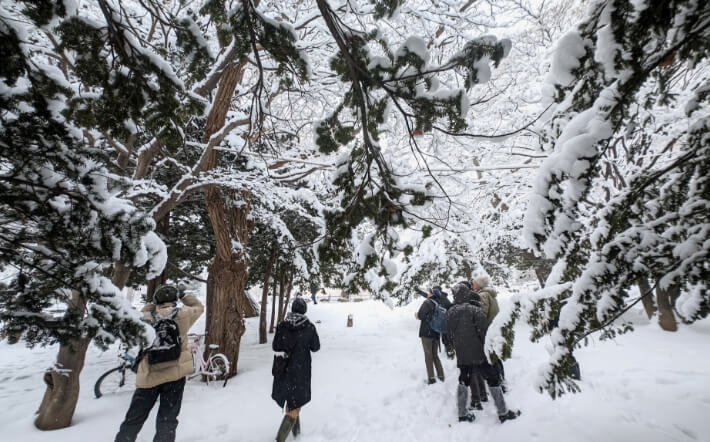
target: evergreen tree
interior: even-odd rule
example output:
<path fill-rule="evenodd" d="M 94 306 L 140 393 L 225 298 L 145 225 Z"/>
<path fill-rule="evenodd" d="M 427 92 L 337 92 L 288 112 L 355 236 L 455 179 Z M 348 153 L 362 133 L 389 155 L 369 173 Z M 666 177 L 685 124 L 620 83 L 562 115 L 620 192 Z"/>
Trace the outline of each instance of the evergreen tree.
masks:
<path fill-rule="evenodd" d="M 602 339 L 632 328 L 616 318 L 650 294 L 650 290 L 633 299 L 633 287 L 641 277 L 650 279 L 655 287 L 680 293 L 674 306 L 686 321 L 694 321 L 710 314 L 708 259 L 710 214 L 710 116 L 708 102 L 710 87 L 706 76 L 710 46 L 710 6 L 705 2 L 596 1 L 579 27 L 560 39 L 550 72 L 556 105 L 543 132 L 550 155 L 541 168 L 533 187 L 525 222 L 526 239 L 533 248 L 556 262 L 545 289 L 516 301 L 514 308 L 496 320 L 503 333 L 490 333 L 487 347 L 493 357 L 509 357 L 515 319 L 525 317 L 534 328 L 533 340 L 545 335 L 548 321 L 559 314 L 559 326 L 552 333 L 554 352 L 538 386 L 554 396 L 579 389 L 568 376 L 572 350 L 586 341 L 588 335 L 602 328 Z M 680 72 L 687 74 L 688 82 L 680 87 L 674 79 Z"/>
<path fill-rule="evenodd" d="M 469 105 L 467 90 L 490 79 L 490 63 L 497 66 L 510 50 L 510 41 L 487 36 L 469 40 L 455 55 L 441 65 L 434 65 L 425 40 L 411 35 L 398 47 L 393 47 L 376 27 L 371 31 L 350 28 L 325 0 L 316 0 L 318 9 L 337 47 L 337 53 L 330 63 L 331 69 L 349 89 L 330 115 L 315 126 L 316 142 L 322 153 L 332 153 L 345 146 L 338 161 L 334 182 L 339 195 L 339 209 L 326 213 L 326 223 L 329 234 L 320 249 L 323 261 L 340 262 L 343 258 L 340 251 L 348 250 L 353 231 L 359 224 L 368 223 L 374 227 L 374 233 L 366 235 L 360 251 L 369 250 L 373 255 L 380 245 L 387 255 L 397 251 L 398 245 L 393 232 L 413 225 L 419 218 L 411 209 L 431 202 L 437 184 L 435 178 L 416 186 L 402 181 L 386 156 L 380 143 L 383 136 L 383 126 L 391 109 L 395 109 L 411 137 L 413 151 L 419 149 L 413 136 L 435 130 L 448 134 L 462 133 L 467 126 L 465 118 Z M 392 272 L 389 258 L 363 257 L 357 271 L 362 274 L 371 274 L 374 280 L 385 278 L 377 287 L 369 286 L 374 293 L 391 291 L 395 285 L 389 278 Z M 391 18 L 403 2 L 399 1 L 376 2 L 373 18 L 377 19 Z M 448 89 L 439 85 L 443 75 L 461 75 L 464 88 Z M 438 125 L 445 120 L 445 126 Z"/>
<path fill-rule="evenodd" d="M 2 59 L 10 61 L 2 67 L 3 96 L 2 109 L 3 219 L 2 266 L 10 264 L 17 269 L 17 279 L 2 296 L 3 327 L 10 340 L 26 339 L 30 344 L 61 343 L 56 366 L 45 375 L 47 389 L 35 424 L 44 430 L 69 426 L 79 393 L 79 379 L 87 346 L 92 338 L 103 347 L 118 338 L 127 343 L 145 343 L 149 339 L 137 312 L 119 294 L 125 282 L 109 277 L 112 268 L 132 269 L 149 263 L 148 278 L 159 275 L 165 264 L 165 244 L 154 234 L 155 222 L 136 202 L 141 199 L 132 193 L 138 186 L 123 173 L 132 160 L 130 147 L 137 142 L 161 138 L 161 146 L 177 146 L 182 138 L 182 127 L 188 116 L 201 111 L 202 103 L 184 92 L 184 84 L 161 58 L 146 49 L 122 6 L 103 0 L 79 11 L 75 2 L 18 2 L 2 6 Z M 205 56 L 195 48 L 196 37 L 190 32 L 178 37 L 178 48 L 195 60 Z M 115 164 L 107 153 L 109 148 L 117 153 Z"/>
<path fill-rule="evenodd" d="M 0 65 L 0 79 L 4 92 L 1 98 L 0 150 L 2 197 L 2 227 L 0 265 L 14 267 L 14 279 L 10 289 L 2 292 L 0 313 L 3 333 L 13 342 L 23 338 L 29 345 L 64 343 L 76 338 L 91 336 L 103 347 L 117 338 L 133 343 L 145 342 L 144 327 L 139 321 L 139 316 L 124 300 L 107 275 L 114 260 L 132 267 L 148 266 L 148 273 L 154 275 L 160 272 L 165 263 L 165 246 L 153 232 L 154 222 L 126 199 L 115 195 L 125 183 L 110 172 L 109 159 L 101 150 L 88 146 L 76 126 L 66 116 L 66 106 L 73 95 L 57 68 L 37 60 L 31 52 L 30 35 L 4 16 L 0 20 L 3 59 L 9 61 Z M 28 11 L 29 17 L 43 19 L 42 10 L 38 7 Z"/>

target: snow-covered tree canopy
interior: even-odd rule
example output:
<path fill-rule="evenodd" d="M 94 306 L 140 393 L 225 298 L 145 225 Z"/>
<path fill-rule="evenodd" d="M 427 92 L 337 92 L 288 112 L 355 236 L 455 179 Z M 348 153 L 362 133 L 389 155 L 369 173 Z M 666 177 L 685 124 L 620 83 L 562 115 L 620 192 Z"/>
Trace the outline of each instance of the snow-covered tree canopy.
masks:
<path fill-rule="evenodd" d="M 72 106 L 79 98 L 58 67 L 46 62 L 36 33 L 54 17 L 51 4 L 29 6 L 23 15 L 0 7 L 0 37 L 3 62 L 0 69 L 0 266 L 14 277 L 8 288 L 0 293 L 0 320 L 3 334 L 13 342 L 22 337 L 30 344 L 61 342 L 81 336 L 95 336 L 99 343 L 110 342 L 116 337 L 135 342 L 143 332 L 138 313 L 132 309 L 106 275 L 114 261 L 119 261 L 130 267 L 148 266 L 148 275 L 158 275 L 165 263 L 165 246 L 152 231 L 155 223 L 128 200 L 116 195 L 126 183 L 110 171 L 109 158 L 100 150 L 86 144 L 82 134 L 72 117 Z M 59 4 L 57 13 L 66 13 Z"/>
<path fill-rule="evenodd" d="M 674 293 L 675 309 L 687 322 L 709 315 L 710 307 L 708 252 L 710 248 L 710 120 L 708 62 L 710 47 L 710 6 L 705 2 L 595 1 L 580 25 L 559 40 L 552 62 L 549 84 L 555 103 L 544 126 L 545 149 L 550 154 L 540 168 L 531 193 L 523 230 L 530 247 L 557 262 L 544 290 L 517 301 L 516 307 L 495 320 L 504 332 L 489 337 L 489 351 L 497 356 L 509 357 L 513 323 L 520 315 L 535 327 L 534 340 L 545 334 L 548 321 L 559 314 L 559 327 L 551 332 L 554 348 L 549 367 L 542 373 L 539 385 L 554 395 L 578 388 L 568 378 L 571 351 L 591 333 L 605 327 L 605 337 L 630 329 L 627 324 L 611 322 L 634 304 L 651 294 L 652 288 L 631 299 L 634 286 L 646 278 L 654 288 Z"/>

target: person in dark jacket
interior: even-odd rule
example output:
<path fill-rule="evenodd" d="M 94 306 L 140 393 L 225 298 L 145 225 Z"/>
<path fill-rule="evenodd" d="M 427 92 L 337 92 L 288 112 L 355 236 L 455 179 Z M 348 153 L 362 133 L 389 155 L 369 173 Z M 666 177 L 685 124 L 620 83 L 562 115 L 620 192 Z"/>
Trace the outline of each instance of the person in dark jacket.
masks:
<path fill-rule="evenodd" d="M 285 353 L 288 361 L 286 368 L 282 374 L 274 376 L 272 392 L 271 396 L 281 408 L 286 407 L 286 413 L 278 431 L 276 441 L 284 442 L 290 431 L 296 436 L 300 433 L 300 409 L 311 400 L 311 353 L 320 350 L 320 341 L 315 327 L 306 316 L 307 306 L 305 300 L 299 297 L 293 301 L 291 311 L 282 322 L 278 324 L 272 344 L 273 351 Z"/>
<path fill-rule="evenodd" d="M 474 296 L 470 284 L 458 283 L 453 287 L 454 305 L 447 313 L 448 330 L 455 346 L 457 365 L 460 371 L 459 382 L 457 393 L 457 405 L 460 422 L 465 421 L 472 422 L 475 418 L 474 412 L 467 410 L 469 388 L 474 374 L 478 373 L 486 380 L 497 409 L 500 422 L 516 418 L 521 413 L 507 408 L 500 385 L 500 380 L 497 369 L 488 362 L 484 353 L 485 334 L 488 326 L 485 315 L 479 305 L 475 305 Z"/>
<path fill-rule="evenodd" d="M 431 291 L 434 295 L 434 299 L 443 307 L 448 311 L 453 304 L 451 302 L 448 298 L 448 294 L 442 290 L 441 286 L 436 285 L 432 287 Z M 448 358 L 450 359 L 454 359 L 455 353 L 451 340 L 447 332 L 441 335 L 441 339 Z"/>
<path fill-rule="evenodd" d="M 437 304 L 437 300 L 432 287 L 426 294 L 427 298 L 421 305 L 419 310 L 415 314 L 415 318 L 420 320 L 419 335 L 424 350 L 425 364 L 427 372 L 427 380 L 428 384 L 433 384 L 437 381 L 434 375 L 434 367 L 436 370 L 436 375 L 442 383 L 445 379 L 442 365 L 438 355 L 440 344 L 440 335 L 436 331 L 432 330 L 429 324 Z"/>

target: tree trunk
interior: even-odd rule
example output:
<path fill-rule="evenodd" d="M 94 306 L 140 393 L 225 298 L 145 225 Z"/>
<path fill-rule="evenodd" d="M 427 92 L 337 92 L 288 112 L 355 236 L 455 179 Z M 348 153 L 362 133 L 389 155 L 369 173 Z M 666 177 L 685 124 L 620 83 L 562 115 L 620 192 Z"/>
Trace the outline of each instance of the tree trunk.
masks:
<path fill-rule="evenodd" d="M 35 420 L 35 426 L 41 430 L 53 430 L 68 427 L 71 423 L 78 399 L 80 387 L 79 381 L 90 339 L 86 337 L 73 340 L 61 345 L 58 354 L 56 364 L 45 373 L 44 378 L 46 389 Z M 79 292 L 75 291 L 72 296 L 72 306 L 68 314 L 78 314 L 82 316 L 85 310 L 85 305 L 80 296 Z"/>
<path fill-rule="evenodd" d="M 659 324 L 664 331 L 677 331 L 677 323 L 672 308 L 671 297 L 673 288 L 669 288 L 669 290 L 662 290 L 659 286 L 656 289 L 659 317 Z"/>
<path fill-rule="evenodd" d="M 290 300 L 292 290 L 293 274 L 294 273 L 290 273 L 289 276 L 286 292 L 285 303 L 284 301 L 283 307 L 280 311 L 280 320 L 283 320 L 287 312 L 289 300 Z"/>
<path fill-rule="evenodd" d="M 276 291 L 272 289 L 272 302 L 271 317 L 270 322 L 269 333 L 274 333 L 275 329 L 276 305 Z"/>
<path fill-rule="evenodd" d="M 279 281 L 278 288 L 279 286 L 278 301 L 278 309 L 280 313 L 279 316 L 279 322 L 283 320 L 285 307 L 284 305 L 285 283 L 285 274 L 283 270 L 279 274 Z"/>
<path fill-rule="evenodd" d="M 112 279 L 113 284 L 122 290 L 127 283 L 131 273 L 131 268 L 127 266 L 120 262 L 115 262 L 113 270 Z"/>
<path fill-rule="evenodd" d="M 643 296 L 642 301 L 643 306 L 649 319 L 651 319 L 656 312 L 656 308 L 652 291 L 652 289 L 646 277 L 640 277 L 637 279 L 637 283 L 641 296 Z"/>
<path fill-rule="evenodd" d="M 247 245 L 249 203 L 247 193 L 233 190 L 221 190 L 211 186 L 206 192 L 206 203 L 216 239 L 216 255 L 209 267 L 207 287 L 206 348 L 211 344 L 218 344 L 220 351 L 230 360 L 230 377 L 236 374 L 241 337 L 245 332 L 244 318 L 246 310 L 251 308 L 250 301 L 245 292 L 248 262 L 243 248 L 234 244 Z"/>
<path fill-rule="evenodd" d="M 161 285 L 165 284 L 167 277 L 167 265 L 158 277 L 148 281 L 147 287 L 146 302 L 152 302 L 154 293 Z M 169 232 L 170 219 L 170 215 L 169 213 L 157 222 L 156 233 L 160 234 L 164 238 Z"/>
<path fill-rule="evenodd" d="M 274 244 L 273 246 L 267 263 L 266 274 L 262 291 L 262 297 L 260 311 L 259 339 L 259 343 L 262 344 L 267 343 L 267 330 L 266 326 L 267 322 L 268 292 L 271 273 L 276 254 L 276 247 Z M 272 313 L 271 328 L 273 330 L 273 315 Z M 272 310 L 273 312 L 273 305 Z"/>
<path fill-rule="evenodd" d="M 217 344 L 220 350 L 230 361 L 230 376 L 236 375 L 237 371 L 240 341 L 245 329 L 243 318 L 248 310 L 252 310 L 250 299 L 246 294 L 245 289 L 247 278 L 247 258 L 244 252 L 248 237 L 249 196 L 247 192 L 242 192 L 232 189 L 221 190 L 216 186 L 210 186 L 205 189 L 205 203 L 212 226 L 216 242 L 216 255 L 209 267 L 207 290 L 206 347 L 210 344 Z M 235 88 L 240 83 L 243 76 L 243 64 L 231 64 L 225 70 L 221 77 L 216 95 L 206 123 L 203 142 L 208 142 L 212 136 L 224 126 L 226 115 L 229 109 Z M 218 152 L 212 149 L 207 155 L 204 170 L 209 171 L 218 166 Z"/>

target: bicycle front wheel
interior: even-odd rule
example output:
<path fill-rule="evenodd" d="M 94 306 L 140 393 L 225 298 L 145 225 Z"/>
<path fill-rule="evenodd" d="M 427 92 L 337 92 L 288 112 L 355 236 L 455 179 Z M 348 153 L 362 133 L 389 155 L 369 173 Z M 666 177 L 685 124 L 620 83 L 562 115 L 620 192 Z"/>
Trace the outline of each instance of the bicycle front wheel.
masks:
<path fill-rule="evenodd" d="M 222 387 L 225 387 L 228 380 L 229 366 L 229 361 L 223 354 L 219 353 L 210 357 L 207 368 L 208 372 L 206 375 L 207 383 L 217 386 L 221 384 Z"/>
<path fill-rule="evenodd" d="M 135 374 L 131 371 L 129 367 L 123 366 L 119 366 L 108 371 L 101 375 L 96 382 L 94 388 L 95 397 L 99 398 L 106 394 L 113 394 L 122 391 L 131 391 L 135 385 Z"/>

